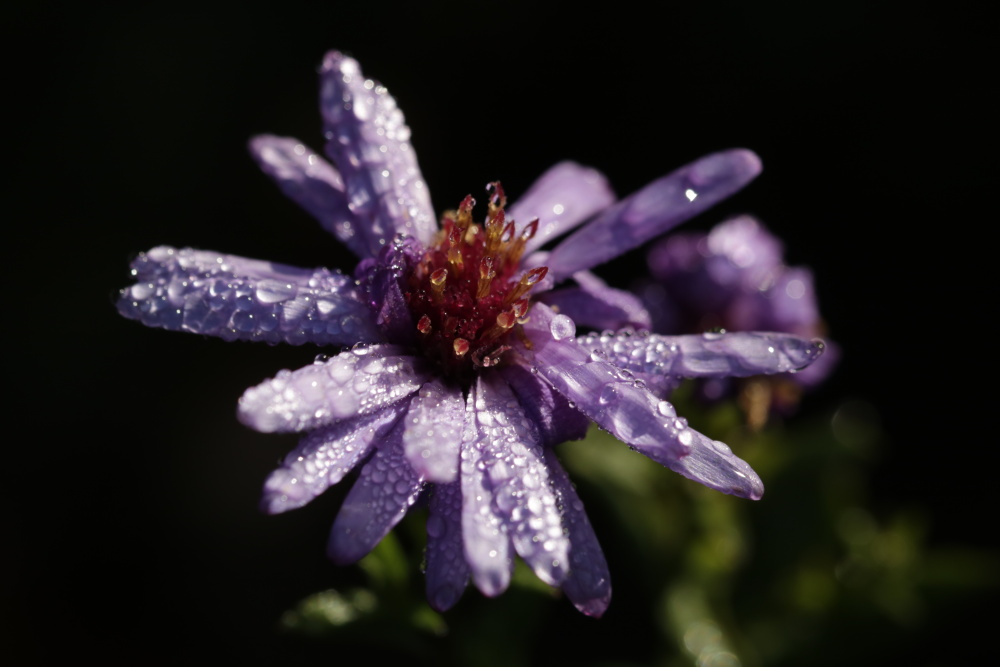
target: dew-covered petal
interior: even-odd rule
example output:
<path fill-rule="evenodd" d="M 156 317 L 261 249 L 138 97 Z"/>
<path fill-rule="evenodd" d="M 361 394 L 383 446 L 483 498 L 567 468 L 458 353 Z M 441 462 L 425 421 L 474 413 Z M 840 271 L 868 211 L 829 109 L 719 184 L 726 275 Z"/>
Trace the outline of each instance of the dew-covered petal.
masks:
<path fill-rule="evenodd" d="M 764 486 L 758 475 L 745 461 L 734 455 L 728 445 L 719 441 L 715 441 L 689 427 L 685 432 L 690 434 L 689 453 L 681 459 L 671 457 L 657 458 L 657 452 L 643 453 L 674 471 L 707 487 L 729 494 L 756 500 L 760 499 L 764 492 Z"/>
<path fill-rule="evenodd" d="M 825 345 L 821 340 L 804 338 L 790 334 L 762 332 L 711 333 L 681 336 L 647 335 L 643 333 L 633 335 L 629 332 L 611 336 L 587 336 L 579 340 L 589 350 L 599 349 L 610 363 L 634 373 L 657 374 L 684 378 L 707 377 L 738 377 L 796 371 L 805 368 L 822 355 Z"/>
<path fill-rule="evenodd" d="M 283 432 L 311 430 L 348 418 L 372 413 L 417 391 L 430 377 L 421 358 L 406 355 L 400 347 L 389 345 L 356 346 L 330 358 L 293 371 L 282 370 L 273 378 L 247 390 L 239 401 L 238 418 L 248 426 L 262 432 Z"/>
<path fill-rule="evenodd" d="M 350 208 L 359 221 L 368 242 L 368 256 L 375 256 L 379 249 L 400 233 L 412 236 L 424 244 L 429 243 L 437 227 L 429 195 L 410 142 L 410 131 L 395 101 L 383 86 L 365 77 L 356 61 L 335 51 L 326 53 L 321 70 L 320 106 L 327 140 L 325 150 L 343 178 Z"/>
<path fill-rule="evenodd" d="M 650 329 L 651 319 L 641 300 L 632 293 L 610 287 L 602 280 L 588 271 L 581 271 L 573 276 L 577 283 L 577 287 L 567 287 L 544 293 L 540 297 L 540 301 L 557 308 L 559 312 L 571 318 L 579 325 L 599 330 L 616 330 L 627 326 L 642 329 Z"/>
<path fill-rule="evenodd" d="M 407 459 L 414 470 L 428 481 L 440 483 L 453 482 L 457 477 L 460 444 L 465 420 L 465 402 L 460 388 L 448 386 L 439 379 L 434 379 L 423 386 L 411 401 L 408 415 L 405 422 L 403 441 Z"/>
<path fill-rule="evenodd" d="M 521 351 L 540 375 L 568 398 L 581 411 L 610 433 L 650 458 L 678 472 L 726 493 L 755 498 L 763 491 L 758 477 L 747 475 L 748 466 L 739 459 L 704 459 L 709 463 L 716 460 L 722 468 L 713 476 L 696 465 L 683 465 L 683 459 L 691 455 L 693 446 L 702 441 L 712 442 L 687 425 L 686 419 L 677 416 L 674 407 L 668 402 L 657 398 L 627 370 L 618 368 L 601 355 L 595 355 L 575 339 L 575 328 L 567 316 L 557 315 L 543 304 L 536 304 L 531 311 L 531 318 L 523 327 L 534 349 Z M 717 483 L 723 478 L 727 484 Z M 737 470 L 744 476 L 734 475 Z"/>
<path fill-rule="evenodd" d="M 363 467 L 358 479 L 345 499 L 332 528 L 328 546 L 328 554 L 333 561 L 339 564 L 353 563 L 371 551 L 378 543 L 405 515 L 407 511 L 416 501 L 424 486 L 423 480 L 407 463 L 402 444 L 402 424 L 398 422 L 385 439 L 379 442 L 375 454 Z"/>
<path fill-rule="evenodd" d="M 383 340 L 374 323 L 372 311 L 359 296 L 351 278 L 339 272 L 322 268 L 311 270 L 213 252 L 160 246 L 139 255 L 131 264 L 135 284 L 121 290 L 117 306 L 122 315 L 150 326 L 216 336 L 229 340 L 249 340 L 297 344 L 342 345 Z"/>
<path fill-rule="evenodd" d="M 435 485 L 429 503 L 429 513 L 426 526 L 427 534 L 426 569 L 426 591 L 430 606 L 439 611 L 445 611 L 453 606 L 461 596 L 468 582 L 470 570 L 465 558 L 462 535 L 462 497 L 461 484 L 456 481 L 452 483 Z"/>
<path fill-rule="evenodd" d="M 563 525 L 570 542 L 570 558 L 569 571 L 561 586 L 564 592 L 577 609 L 588 616 L 601 617 L 610 602 L 611 594 L 610 573 L 602 550 L 584 509 L 583 503 L 578 496 L 569 478 L 552 449 L 545 449 L 545 459 L 558 505 L 562 509 Z"/>
<path fill-rule="evenodd" d="M 583 439 L 591 422 L 588 418 L 569 404 L 568 400 L 549 384 L 531 372 L 528 368 L 517 363 L 509 363 L 498 370 L 513 390 L 528 417 L 538 430 L 543 445 L 549 447 L 568 441 Z"/>
<path fill-rule="evenodd" d="M 492 597 L 501 594 L 508 587 L 513 568 L 513 560 L 510 551 L 511 544 L 506 525 L 494 509 L 494 486 L 485 471 L 485 461 L 487 455 L 483 448 L 487 435 L 481 432 L 476 420 L 474 404 L 474 392 L 470 391 L 466 401 L 466 417 L 460 452 L 460 478 L 462 498 L 461 522 L 464 552 L 475 585 L 483 594 Z"/>
<path fill-rule="evenodd" d="M 266 135 L 258 135 L 249 142 L 250 153 L 265 174 L 274 180 L 284 194 L 317 219 L 326 230 L 360 257 L 368 257 L 370 252 L 370 241 L 358 223 L 358 219 L 349 207 L 343 181 L 338 171 L 321 156 L 295 138 Z"/>
<path fill-rule="evenodd" d="M 503 377 L 497 374 L 482 374 L 475 388 L 475 415 L 480 438 L 481 459 L 493 494 L 493 511 L 499 515 L 506 526 L 516 551 L 542 581 L 551 585 L 559 585 L 567 571 L 569 542 L 563 531 L 555 495 L 551 487 L 538 434 Z"/>
<path fill-rule="evenodd" d="M 578 344 L 595 357 L 613 364 L 620 369 L 633 374 L 636 381 L 643 383 L 650 392 L 661 398 L 669 396 L 680 384 L 683 378 L 664 372 L 664 368 L 668 367 L 670 348 L 665 342 L 645 348 L 626 345 L 631 337 L 647 337 L 648 332 L 635 332 L 631 327 L 615 332 L 608 330 L 601 332 L 592 332 L 577 338 Z"/>
<path fill-rule="evenodd" d="M 749 150 L 735 149 L 706 156 L 651 183 L 607 210 L 579 229 L 555 248 L 548 257 L 548 266 L 556 282 L 569 277 L 576 272 L 596 266 L 664 233 L 676 225 L 698 214 L 739 190 L 761 171 L 760 159 Z"/>
<path fill-rule="evenodd" d="M 375 413 L 345 420 L 311 431 L 301 439 L 299 444 L 285 459 L 282 465 L 272 473 L 265 482 L 262 506 L 267 513 L 276 514 L 304 506 L 340 480 L 370 452 L 375 443 L 383 439 L 407 410 L 406 401 L 400 401 Z"/>
<path fill-rule="evenodd" d="M 571 230 L 596 213 L 612 205 L 616 198 L 606 178 L 597 170 L 569 161 L 564 161 L 553 166 L 540 176 L 526 192 L 507 208 L 507 218 L 512 219 L 522 226 L 537 217 L 539 221 L 538 229 L 533 238 L 528 241 L 525 247 L 527 254 L 532 252 L 554 238 Z"/>
<path fill-rule="evenodd" d="M 678 440 L 679 429 L 658 410 L 658 400 L 635 381 L 633 374 L 617 368 L 602 356 L 594 354 L 575 340 L 575 326 L 568 316 L 557 314 L 543 304 L 534 304 L 524 330 L 532 344 L 532 350 L 524 352 L 528 361 L 539 375 L 567 398 L 581 412 L 624 442 L 637 448 L 666 448 L 675 457 L 686 455 L 687 447 Z"/>

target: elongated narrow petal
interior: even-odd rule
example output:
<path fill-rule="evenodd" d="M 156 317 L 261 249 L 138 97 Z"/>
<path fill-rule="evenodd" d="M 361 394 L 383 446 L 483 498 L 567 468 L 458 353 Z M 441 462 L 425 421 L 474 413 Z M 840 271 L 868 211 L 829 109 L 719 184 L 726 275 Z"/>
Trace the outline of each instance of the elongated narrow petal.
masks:
<path fill-rule="evenodd" d="M 745 461 L 734 455 L 728 445 L 719 441 L 715 441 L 689 427 L 685 432 L 691 435 L 689 454 L 680 459 L 671 457 L 657 458 L 655 451 L 647 454 L 652 459 L 668 467 L 672 470 L 707 487 L 729 494 L 756 500 L 760 499 L 764 492 L 764 486 L 758 475 Z"/>
<path fill-rule="evenodd" d="M 650 184 L 608 209 L 557 246 L 548 257 L 548 266 L 556 282 L 569 277 L 576 272 L 596 266 L 664 233 L 676 225 L 698 214 L 741 189 L 761 171 L 760 159 L 749 150 L 737 149 L 706 156 Z"/>
<path fill-rule="evenodd" d="M 599 330 L 616 330 L 626 327 L 649 329 L 651 325 L 651 318 L 641 300 L 632 293 L 610 287 L 602 280 L 588 271 L 583 271 L 573 275 L 578 286 L 559 289 L 542 294 L 540 298 L 544 303 L 558 308 L 559 312 L 571 318 L 579 325 Z"/>
<path fill-rule="evenodd" d="M 376 442 L 383 440 L 407 409 L 406 401 L 400 401 L 375 413 L 342 421 L 312 431 L 302 438 L 299 444 L 285 459 L 281 467 L 272 472 L 265 483 L 262 505 L 266 513 L 275 514 L 304 506 L 339 481 L 369 453 Z"/>
<path fill-rule="evenodd" d="M 508 217 L 523 226 L 535 218 L 540 219 L 537 233 L 525 244 L 526 252 L 532 252 L 551 240 L 571 230 L 595 214 L 613 204 L 616 198 L 604 175 L 598 171 L 570 161 L 564 161 L 553 166 L 537 179 L 527 192 L 507 209 Z"/>
<path fill-rule="evenodd" d="M 476 422 L 473 392 L 469 392 L 466 403 L 466 418 L 461 446 L 460 475 L 462 498 L 461 525 L 465 558 L 469 566 L 474 584 L 483 594 L 492 597 L 501 594 L 509 585 L 513 567 L 513 560 L 510 552 L 511 542 L 506 525 L 494 510 L 494 486 L 484 471 L 487 454 L 482 450 L 487 434 L 482 432 Z"/>
<path fill-rule="evenodd" d="M 430 378 L 421 359 L 403 354 L 399 347 L 387 345 L 355 347 L 327 360 L 292 371 L 282 370 L 274 378 L 247 390 L 239 401 L 238 416 L 244 424 L 261 432 L 286 432 L 311 430 L 351 417 L 373 413 L 414 393 Z"/>
<path fill-rule="evenodd" d="M 543 446 L 551 447 L 567 441 L 583 439 L 591 422 L 587 417 L 570 405 L 567 399 L 549 384 L 520 364 L 511 363 L 498 370 L 511 387 L 532 423 L 537 427 Z"/>
<path fill-rule="evenodd" d="M 461 596 L 468 582 L 470 571 L 464 555 L 462 533 L 462 497 L 461 484 L 457 481 L 452 483 L 435 485 L 429 504 L 429 515 L 427 521 L 426 586 L 427 596 L 431 606 L 440 612 L 452 607 Z"/>
<path fill-rule="evenodd" d="M 601 617 L 610 602 L 611 594 L 610 573 L 605 557 L 581 502 L 569 478 L 552 449 L 545 449 L 545 460 L 559 507 L 562 508 L 563 524 L 570 542 L 570 555 L 569 572 L 562 584 L 562 590 L 578 609 L 587 616 Z"/>
<path fill-rule="evenodd" d="M 352 279 L 338 272 L 325 269 L 310 270 L 213 252 L 160 246 L 138 256 L 131 265 L 136 284 L 121 290 L 117 306 L 122 316 L 139 320 L 148 326 L 217 336 L 227 340 L 251 340 L 297 344 L 342 345 L 381 341 L 370 310 L 359 297 Z"/>
<path fill-rule="evenodd" d="M 328 552 L 332 560 L 339 564 L 353 563 L 371 551 L 378 543 L 403 517 L 416 500 L 424 486 L 422 478 L 407 464 L 402 444 L 402 425 L 398 423 L 388 436 L 380 442 L 374 455 L 363 467 L 357 480 L 345 500 L 331 530 Z"/>
<path fill-rule="evenodd" d="M 425 244 L 429 243 L 436 230 L 436 222 L 429 195 L 410 142 L 410 132 L 402 113 L 384 87 L 364 77 L 356 61 L 333 51 L 326 54 L 321 71 L 320 106 L 327 138 L 326 153 L 338 168 L 343 178 L 350 207 L 359 220 L 369 241 L 368 255 L 373 256 L 397 234 L 409 234 Z"/>
<path fill-rule="evenodd" d="M 277 183 L 283 193 L 316 218 L 326 230 L 360 257 L 369 257 L 373 241 L 367 237 L 367 225 L 360 225 L 358 217 L 351 211 L 340 173 L 322 157 L 296 139 L 269 135 L 260 135 L 252 139 L 249 144 L 250 153 L 264 172 Z"/>
<path fill-rule="evenodd" d="M 701 467 L 681 464 L 683 459 L 692 454 L 692 447 L 711 441 L 687 425 L 687 420 L 677 417 L 672 404 L 658 398 L 636 381 L 633 374 L 606 361 L 603 355 L 593 353 L 575 340 L 575 326 L 567 316 L 555 315 L 545 304 L 536 304 L 531 311 L 531 320 L 523 326 L 533 345 L 533 351 L 524 351 L 538 373 L 600 426 L 648 457 L 711 487 L 730 494 L 758 499 L 763 490 L 759 479 L 744 462 L 738 459 L 705 458 L 707 462 L 715 461 L 726 469 L 717 471 L 715 476 Z M 742 476 L 728 474 L 738 469 Z M 719 484 L 719 478 L 724 478 L 726 484 Z"/>
<path fill-rule="evenodd" d="M 481 438 L 480 443 L 486 475 L 493 490 L 494 510 L 506 525 L 516 551 L 541 580 L 551 585 L 559 585 L 567 572 L 569 540 L 563 532 L 556 498 L 551 487 L 538 434 L 522 409 L 512 391 L 499 374 L 481 375 L 475 391 L 475 415 Z"/>
<path fill-rule="evenodd" d="M 411 400 L 409 413 L 404 426 L 403 442 L 407 459 L 415 471 L 429 481 L 443 483 L 453 482 L 457 477 L 460 446 L 465 419 L 465 402 L 460 388 L 448 386 L 439 379 L 434 379 L 423 386 L 415 397 Z"/>
<path fill-rule="evenodd" d="M 730 333 L 708 333 L 699 335 L 669 336 L 625 332 L 615 336 L 587 335 L 579 341 L 588 350 L 600 350 L 606 360 L 620 368 L 636 373 L 672 376 L 680 378 L 711 377 L 745 377 L 755 375 L 798 371 L 808 366 L 821 356 L 825 347 L 823 341 L 779 333 L 750 332 Z"/>

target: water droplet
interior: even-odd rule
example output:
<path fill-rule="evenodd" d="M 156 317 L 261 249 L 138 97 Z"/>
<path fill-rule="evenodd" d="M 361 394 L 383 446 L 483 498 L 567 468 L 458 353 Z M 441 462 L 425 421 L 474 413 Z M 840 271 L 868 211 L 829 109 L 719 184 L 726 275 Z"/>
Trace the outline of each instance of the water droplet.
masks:
<path fill-rule="evenodd" d="M 572 319 L 565 315 L 559 314 L 553 317 L 550 326 L 550 332 L 555 340 L 562 340 L 574 336 L 576 331 L 575 324 Z"/>
<path fill-rule="evenodd" d="M 732 456 L 732 451 L 730 447 L 726 444 L 720 441 L 715 440 L 712 443 L 713 448 L 719 453 L 725 456 Z"/>
<path fill-rule="evenodd" d="M 668 402 L 664 400 L 659 402 L 657 406 L 658 411 L 660 415 L 671 418 L 676 416 L 676 411 L 672 405 Z"/>

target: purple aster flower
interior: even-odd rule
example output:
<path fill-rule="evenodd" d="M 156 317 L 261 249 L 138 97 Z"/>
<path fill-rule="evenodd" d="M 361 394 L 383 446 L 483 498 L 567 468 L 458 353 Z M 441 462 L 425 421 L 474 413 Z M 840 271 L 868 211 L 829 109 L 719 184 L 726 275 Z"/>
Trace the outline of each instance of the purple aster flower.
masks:
<path fill-rule="evenodd" d="M 636 297 L 607 286 L 587 270 L 656 236 L 738 190 L 760 171 L 758 157 L 742 149 L 708 155 L 617 202 L 601 173 L 569 162 L 554 165 L 509 209 L 499 183 L 489 186 L 485 221 L 475 222 L 471 195 L 437 225 L 400 110 L 382 86 L 363 77 L 356 61 L 331 51 L 322 64 L 320 93 L 328 162 L 294 139 L 263 135 L 252 140 L 250 150 L 267 175 L 361 258 L 353 276 L 329 269 L 305 269 L 204 251 L 158 247 L 140 255 L 131 266 L 136 283 L 122 291 L 118 311 L 147 325 L 243 340 L 317 344 L 339 352 L 248 389 L 239 402 L 239 419 L 261 432 L 302 432 L 300 444 L 265 482 L 263 506 L 271 514 L 302 507 L 357 467 L 360 472 L 333 525 L 328 552 L 337 563 L 352 563 L 369 552 L 421 497 L 428 503 L 427 590 L 431 604 L 440 611 L 454 605 L 470 579 L 485 595 L 498 595 L 508 586 L 515 553 L 544 581 L 560 588 L 582 612 L 599 617 L 611 598 L 607 564 L 578 496 L 552 449 L 557 443 L 583 437 L 590 419 L 653 460 L 709 487 L 740 496 L 759 499 L 764 488 L 754 471 L 725 446 L 691 429 L 663 397 L 683 377 L 724 377 L 790 371 L 804 367 L 821 355 L 822 343 L 784 334 L 758 333 L 671 337 L 632 333 L 577 335 L 576 325 L 596 329 L 648 325 L 649 318 Z M 542 245 L 578 227 L 549 253 Z"/>
<path fill-rule="evenodd" d="M 641 287 L 642 298 L 652 315 L 653 330 L 661 332 L 704 331 L 708 330 L 747 331 L 761 330 L 784 332 L 810 338 L 825 335 L 825 325 L 820 317 L 812 273 L 805 267 L 790 267 L 784 264 L 782 243 L 752 216 L 740 216 L 717 225 L 708 233 L 677 233 L 656 244 L 649 252 L 648 263 L 654 280 Z M 817 385 L 829 375 L 839 355 L 837 346 L 829 343 L 822 358 L 801 373 L 766 380 L 756 379 L 744 386 L 750 390 L 741 397 L 753 423 L 762 423 L 772 402 L 774 407 L 787 410 L 797 403 L 798 387 L 807 388 Z M 705 383 L 702 392 L 711 398 L 724 394 L 728 380 L 716 378 Z"/>

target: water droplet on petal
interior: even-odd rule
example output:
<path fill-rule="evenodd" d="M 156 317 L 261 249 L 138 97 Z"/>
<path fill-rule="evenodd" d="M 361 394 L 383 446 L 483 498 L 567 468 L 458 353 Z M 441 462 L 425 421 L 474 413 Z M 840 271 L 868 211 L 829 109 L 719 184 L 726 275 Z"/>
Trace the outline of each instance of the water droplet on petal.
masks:
<path fill-rule="evenodd" d="M 572 319 L 567 316 L 562 314 L 558 314 L 553 317 L 550 326 L 550 330 L 551 334 L 555 340 L 562 340 L 574 336 L 576 332 L 575 324 Z"/>

